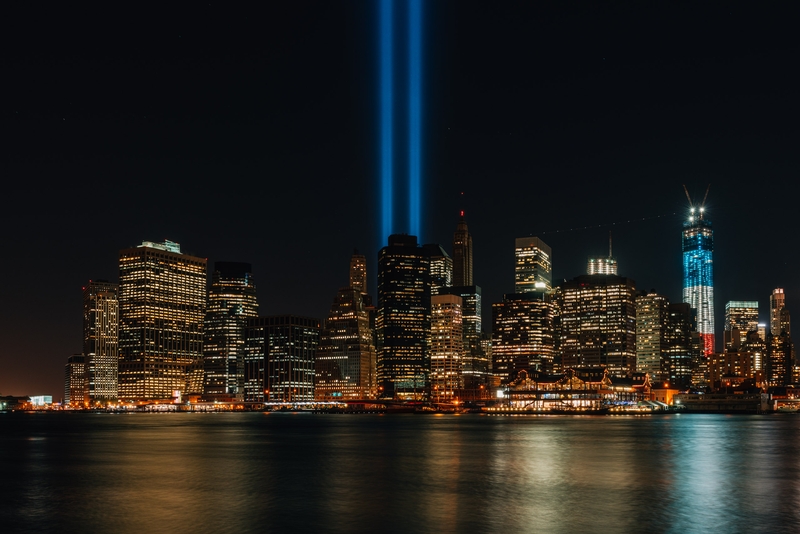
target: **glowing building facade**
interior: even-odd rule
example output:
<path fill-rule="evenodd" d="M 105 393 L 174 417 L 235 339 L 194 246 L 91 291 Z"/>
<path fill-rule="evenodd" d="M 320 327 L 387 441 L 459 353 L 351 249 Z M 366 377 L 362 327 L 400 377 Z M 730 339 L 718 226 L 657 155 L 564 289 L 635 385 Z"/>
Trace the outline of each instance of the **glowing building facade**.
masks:
<path fill-rule="evenodd" d="M 770 330 L 773 336 L 779 336 L 783 330 L 791 335 L 790 320 L 790 316 L 788 311 L 785 306 L 785 294 L 783 288 L 775 288 L 770 296 Z"/>
<path fill-rule="evenodd" d="M 319 344 L 320 328 L 320 321 L 313 318 L 290 315 L 249 318 L 245 332 L 245 356 L 244 401 L 249 402 L 274 402 L 287 403 L 310 402 L 314 401 L 314 381 L 316 352 Z"/>
<path fill-rule="evenodd" d="M 85 359 L 83 354 L 77 354 L 69 357 L 66 366 L 65 364 L 64 404 L 76 408 L 82 407 L 85 399 L 85 391 L 84 387 L 85 381 Z"/>
<path fill-rule="evenodd" d="M 584 275 L 560 284 L 557 291 L 560 325 L 559 345 L 561 360 L 561 369 L 581 367 L 602 367 L 607 369 L 610 376 L 623 377 L 635 371 L 636 361 L 636 292 L 634 280 L 613 275 Z"/>
<path fill-rule="evenodd" d="M 377 373 L 379 396 L 389 398 L 418 399 L 426 398 L 429 394 L 431 297 L 430 262 L 426 251 L 418 245 L 416 236 L 401 234 L 394 234 L 389 237 L 388 245 L 380 250 L 378 260 L 378 305 L 376 323 L 378 348 Z"/>
<path fill-rule="evenodd" d="M 656 293 L 650 292 L 636 296 L 636 372 L 649 374 L 652 381 L 664 381 L 666 377 L 663 360 L 666 352 L 668 329 L 667 321 L 669 304 L 667 297 Z"/>
<path fill-rule="evenodd" d="M 361 292 L 358 287 L 346 287 L 340 289 L 332 305 L 327 319 L 323 322 L 319 345 L 315 361 L 315 399 L 332 401 L 337 400 L 375 398 L 377 390 L 376 379 L 376 355 L 369 313 Z"/>
<path fill-rule="evenodd" d="M 207 259 L 181 253 L 179 244 L 169 241 L 163 243 L 143 242 L 140 246 L 120 251 L 119 258 L 119 398 L 128 400 L 173 398 L 174 392 L 200 394 L 203 390 L 203 324 L 206 306 Z"/>
<path fill-rule="evenodd" d="M 204 397 L 209 400 L 242 400 L 244 388 L 244 332 L 248 318 L 258 316 L 258 308 L 255 285 L 250 264 L 237 262 L 216 262 L 208 295 L 208 301 L 204 324 Z"/>
<path fill-rule="evenodd" d="M 91 281 L 83 289 L 83 352 L 85 360 L 84 402 L 88 405 L 118 400 L 118 369 L 119 365 L 118 336 L 119 319 L 118 288 L 117 284 L 106 281 Z"/>
<path fill-rule="evenodd" d="M 491 344 L 492 372 L 502 385 L 516 379 L 520 371 L 541 371 L 550 374 L 554 369 L 556 338 L 555 320 L 558 310 L 548 293 L 518 293 L 504 295 L 503 302 L 492 304 L 492 339 Z"/>
<path fill-rule="evenodd" d="M 430 376 L 431 386 L 431 399 L 438 402 L 449 402 L 458 398 L 464 385 L 462 375 L 464 351 L 463 319 L 462 314 L 462 297 L 448 294 L 431 296 L 431 346 L 430 350 L 431 370 Z"/>
<path fill-rule="evenodd" d="M 454 265 L 453 260 L 439 244 L 426 244 L 422 246 L 428 256 L 430 265 L 430 272 L 431 294 L 434 295 L 453 285 L 453 279 Z"/>
<path fill-rule="evenodd" d="M 758 330 L 758 301 L 728 301 L 725 306 L 724 347 L 726 352 L 735 351 L 739 351 L 746 341 L 749 333 Z"/>
<path fill-rule="evenodd" d="M 713 250 L 713 234 L 711 222 L 704 218 L 703 207 L 696 212 L 692 207 L 690 218 L 684 225 L 682 243 L 684 280 L 683 287 L 683 302 L 688 303 L 690 307 L 696 310 L 697 322 L 697 328 L 703 343 L 703 351 L 706 356 L 714 352 L 715 346 L 714 309 L 713 268 L 712 254 Z"/>
<path fill-rule="evenodd" d="M 522 293 L 540 291 L 546 291 L 552 289 L 552 264 L 550 247 L 537 237 L 525 237 L 515 239 L 515 293 Z"/>

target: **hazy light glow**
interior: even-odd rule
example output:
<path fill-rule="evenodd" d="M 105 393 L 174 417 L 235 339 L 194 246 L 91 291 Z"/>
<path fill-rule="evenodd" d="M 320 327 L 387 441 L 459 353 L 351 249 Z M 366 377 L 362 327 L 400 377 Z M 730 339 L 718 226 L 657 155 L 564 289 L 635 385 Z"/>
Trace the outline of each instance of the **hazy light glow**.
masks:
<path fill-rule="evenodd" d="M 408 119 L 409 125 L 408 137 L 409 151 L 409 231 L 411 235 L 420 236 L 421 224 L 421 105 L 422 60 L 421 56 L 422 40 L 422 13 L 421 0 L 410 0 L 408 4 L 408 69 L 409 115 Z"/>
<path fill-rule="evenodd" d="M 392 232 L 393 212 L 392 200 L 393 192 L 393 51 L 393 25 L 392 20 L 393 0 L 381 0 L 379 10 L 380 44 L 379 64 L 380 78 L 380 137 L 381 157 L 380 161 L 382 218 L 381 222 L 382 240 L 387 238 Z"/>

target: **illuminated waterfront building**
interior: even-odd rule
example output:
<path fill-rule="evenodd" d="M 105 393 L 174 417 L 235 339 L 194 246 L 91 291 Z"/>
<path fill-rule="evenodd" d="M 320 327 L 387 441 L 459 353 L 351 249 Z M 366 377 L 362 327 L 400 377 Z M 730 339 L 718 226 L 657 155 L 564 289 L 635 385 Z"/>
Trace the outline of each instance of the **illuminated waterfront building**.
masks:
<path fill-rule="evenodd" d="M 126 400 L 171 398 L 175 392 L 200 394 L 203 389 L 203 324 L 206 306 L 207 259 L 181 253 L 179 244 L 169 241 L 158 243 L 144 241 L 141 246 L 122 250 L 119 255 L 119 397 Z"/>
<path fill-rule="evenodd" d="M 725 311 L 724 344 L 725 352 L 738 351 L 745 342 L 749 332 L 758 331 L 758 301 L 730 301 L 726 303 Z"/>
<path fill-rule="evenodd" d="M 703 350 L 705 355 L 713 354 L 715 345 L 713 267 L 712 253 L 713 249 L 713 233 L 711 222 L 704 217 L 704 208 L 700 207 L 697 211 L 692 207 L 689 220 L 684 225 L 682 236 L 683 270 L 684 274 L 683 287 L 683 302 L 687 303 L 696 310 L 697 318 L 697 328 L 703 342 Z"/>
<path fill-rule="evenodd" d="M 458 295 L 462 300 L 462 315 L 464 339 L 464 355 L 461 369 L 464 391 L 462 397 L 467 398 L 475 398 L 480 397 L 481 390 L 488 383 L 490 362 L 488 354 L 481 345 L 481 340 L 483 335 L 482 324 L 482 299 L 480 286 L 454 286 L 440 291 L 440 294 Z"/>
<path fill-rule="evenodd" d="M 453 239 L 453 286 L 473 286 L 473 250 L 472 237 L 468 230 L 463 209 L 460 210 L 460 218 Z"/>
<path fill-rule="evenodd" d="M 793 382 L 794 356 L 794 347 L 790 335 L 783 329 L 780 334 L 776 336 L 770 332 L 767 336 L 766 347 L 767 381 L 769 386 L 784 386 Z"/>
<path fill-rule="evenodd" d="M 203 391 L 205 399 L 226 401 L 243 399 L 244 387 L 244 332 L 248 319 L 258 315 L 258 308 L 255 285 L 250 264 L 237 262 L 215 262 L 212 277 L 204 323 L 204 386 Z"/>
<path fill-rule="evenodd" d="M 430 378 L 431 386 L 431 399 L 438 402 L 449 402 L 459 397 L 459 392 L 463 389 L 462 370 L 464 351 L 464 339 L 462 323 L 462 297 L 455 295 L 433 295 L 431 299 L 431 346 L 430 350 L 431 368 Z"/>
<path fill-rule="evenodd" d="M 637 372 L 650 374 L 651 380 L 663 382 L 669 374 L 665 372 L 664 360 L 667 352 L 668 324 L 668 316 L 669 302 L 665 296 L 652 292 L 639 294 L 636 298 L 636 366 Z"/>
<path fill-rule="evenodd" d="M 559 350 L 561 358 L 561 369 L 583 367 L 605 367 L 610 376 L 623 377 L 635 371 L 636 361 L 636 289 L 633 279 L 611 275 L 583 275 L 559 285 L 556 295 L 560 314 Z"/>
<path fill-rule="evenodd" d="M 683 390 L 688 388 L 695 383 L 695 377 L 697 385 L 703 385 L 707 380 L 707 368 L 702 351 L 701 339 L 696 331 L 696 325 L 692 311 L 689 305 L 685 303 L 670 303 L 667 308 L 667 322 L 664 330 L 666 343 L 662 357 L 661 368 L 661 379 L 668 381 L 671 387 Z"/>
<path fill-rule="evenodd" d="M 718 389 L 740 384 L 746 380 L 752 380 L 754 384 L 760 386 L 763 381 L 763 371 L 759 367 L 761 354 L 757 352 L 745 351 L 732 351 L 723 353 L 715 353 L 709 356 L 708 363 L 709 381 L 713 389 Z"/>
<path fill-rule="evenodd" d="M 314 401 L 314 386 L 315 358 L 319 343 L 320 324 L 317 319 L 292 315 L 272 316 L 250 318 L 245 329 L 245 355 L 244 400 L 248 402 L 281 402 L 286 403 L 309 402 Z"/>
<path fill-rule="evenodd" d="M 554 365 L 556 334 L 555 330 L 556 306 L 550 294 L 538 292 L 505 294 L 502 302 L 492 304 L 492 340 L 491 344 L 492 372 L 502 385 L 516 379 L 521 371 L 533 371 L 552 372 Z"/>
<path fill-rule="evenodd" d="M 404 234 L 394 234 L 389 236 L 388 245 L 380 250 L 378 260 L 378 306 L 376 322 L 378 346 L 377 373 L 379 396 L 390 398 L 417 399 L 426 398 L 429 393 L 431 300 L 430 261 L 425 250 L 417 245 L 417 237 Z"/>
<path fill-rule="evenodd" d="M 422 246 L 429 258 L 430 272 L 431 294 L 434 295 L 453 285 L 453 260 L 439 244 L 426 244 Z"/>
<path fill-rule="evenodd" d="M 519 293 L 549 291 L 552 287 L 552 264 L 550 247 L 537 237 L 524 237 L 515 239 L 515 292 Z"/>
<path fill-rule="evenodd" d="M 790 319 L 788 311 L 785 306 L 785 296 L 783 288 L 775 288 L 770 296 L 770 330 L 773 336 L 779 336 L 784 330 L 791 336 Z"/>
<path fill-rule="evenodd" d="M 77 354 L 69 357 L 66 366 L 65 364 L 64 404 L 74 407 L 82 407 L 85 399 L 84 387 L 85 379 L 85 360 L 83 354 Z"/>
<path fill-rule="evenodd" d="M 118 373 L 119 363 L 118 340 L 119 314 L 118 285 L 104 280 L 91 281 L 83 289 L 83 352 L 85 364 L 84 402 L 88 405 L 118 400 Z"/>
<path fill-rule="evenodd" d="M 376 355 L 369 313 L 360 289 L 356 287 L 346 287 L 340 289 L 323 324 L 315 360 L 315 399 L 330 401 L 334 400 L 375 398 L 377 390 L 376 377 Z"/>

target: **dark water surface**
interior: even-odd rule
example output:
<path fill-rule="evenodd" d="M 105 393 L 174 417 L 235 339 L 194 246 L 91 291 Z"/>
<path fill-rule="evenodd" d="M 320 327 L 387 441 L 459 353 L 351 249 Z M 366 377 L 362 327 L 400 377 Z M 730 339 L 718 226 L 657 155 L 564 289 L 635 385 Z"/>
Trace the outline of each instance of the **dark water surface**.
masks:
<path fill-rule="evenodd" d="M 229 414 L 41 414 L 0 414 L 0 533 L 33 532 L 191 533 L 308 532 L 800 532 L 800 415 L 741 416 L 683 414 L 645 417 L 519 417 L 404 415 Z"/>

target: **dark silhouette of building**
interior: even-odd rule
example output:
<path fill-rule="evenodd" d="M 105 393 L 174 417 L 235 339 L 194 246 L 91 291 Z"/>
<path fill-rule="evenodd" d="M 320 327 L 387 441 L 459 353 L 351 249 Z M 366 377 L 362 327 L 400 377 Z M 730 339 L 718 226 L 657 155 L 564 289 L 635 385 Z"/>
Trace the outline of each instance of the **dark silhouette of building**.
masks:
<path fill-rule="evenodd" d="M 468 230 L 464 212 L 460 210 L 460 217 L 453 239 L 453 286 L 473 286 L 473 250 L 472 237 Z"/>

